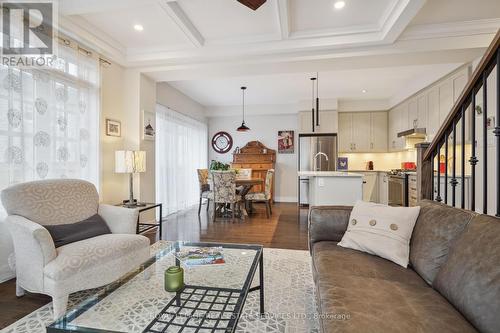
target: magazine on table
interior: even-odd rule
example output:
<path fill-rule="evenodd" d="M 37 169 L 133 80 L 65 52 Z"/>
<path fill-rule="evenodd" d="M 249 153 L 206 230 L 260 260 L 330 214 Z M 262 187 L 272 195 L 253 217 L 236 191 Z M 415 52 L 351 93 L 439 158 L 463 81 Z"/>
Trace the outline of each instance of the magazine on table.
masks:
<path fill-rule="evenodd" d="M 178 252 L 175 252 L 175 257 L 181 261 L 184 265 L 189 266 L 195 266 L 218 265 L 225 263 L 222 247 L 197 247 L 195 248 L 186 248 L 182 249 Z"/>

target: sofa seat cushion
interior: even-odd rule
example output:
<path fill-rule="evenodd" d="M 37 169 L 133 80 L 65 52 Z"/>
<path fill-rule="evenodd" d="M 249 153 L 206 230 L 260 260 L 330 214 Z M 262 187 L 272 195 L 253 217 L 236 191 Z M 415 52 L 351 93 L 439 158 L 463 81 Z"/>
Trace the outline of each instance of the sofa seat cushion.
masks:
<path fill-rule="evenodd" d="M 322 332 L 461 332 L 477 332 L 448 301 L 437 292 L 426 284 L 424 280 L 414 271 L 402 267 L 382 258 L 354 250 L 338 247 L 335 242 L 322 241 L 314 244 L 312 252 L 319 310 L 322 316 L 321 320 Z"/>
<path fill-rule="evenodd" d="M 426 286 L 425 282 L 413 270 L 404 268 L 388 260 L 366 253 L 355 250 L 337 246 L 337 242 L 324 241 L 313 244 L 313 263 L 316 274 L 325 278 L 340 279 L 344 276 L 351 275 L 397 282 L 413 285 L 422 286 Z"/>
<path fill-rule="evenodd" d="M 336 332 L 350 332 L 354 333 L 363 332 L 386 333 L 395 332 L 420 332 L 424 333 L 447 332 L 466 333 L 476 331 L 453 306 L 436 291 L 427 285 L 421 286 L 381 279 L 354 275 L 345 275 L 332 278 L 320 274 L 316 285 L 319 302 L 319 311 L 323 318 L 320 323 L 323 333 Z M 330 268 L 334 270 L 335 266 Z"/>
<path fill-rule="evenodd" d="M 149 247 L 149 240 L 146 236 L 126 234 L 106 234 L 62 246 L 56 249 L 57 253 L 57 257 L 46 265 L 44 269 L 44 275 L 53 280 L 64 280 L 78 273 L 83 272 L 96 266 L 102 266 L 109 262 L 132 253 L 141 251 L 145 247 Z"/>
<path fill-rule="evenodd" d="M 456 241 L 450 251 L 447 261 L 443 264 L 434 281 L 433 286 L 443 295 L 482 332 L 500 332 L 500 218 L 484 215 L 479 215 L 473 219 L 466 229 Z"/>

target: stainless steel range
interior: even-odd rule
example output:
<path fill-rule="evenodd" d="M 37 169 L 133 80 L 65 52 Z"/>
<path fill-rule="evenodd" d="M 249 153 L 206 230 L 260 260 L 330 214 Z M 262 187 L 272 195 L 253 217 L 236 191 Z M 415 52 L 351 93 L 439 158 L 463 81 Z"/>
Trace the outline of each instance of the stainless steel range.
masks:
<path fill-rule="evenodd" d="M 391 206 L 395 206 L 408 207 L 408 170 L 394 169 L 388 172 L 388 204 Z"/>

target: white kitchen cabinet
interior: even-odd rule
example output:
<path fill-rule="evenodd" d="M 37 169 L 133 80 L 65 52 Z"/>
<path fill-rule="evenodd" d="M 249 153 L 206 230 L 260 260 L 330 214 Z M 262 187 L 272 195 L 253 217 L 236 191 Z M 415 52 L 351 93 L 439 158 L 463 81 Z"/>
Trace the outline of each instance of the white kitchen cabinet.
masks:
<path fill-rule="evenodd" d="M 337 111 L 320 111 L 320 126 L 315 126 L 314 133 L 338 133 L 338 128 Z M 299 129 L 300 133 L 312 133 L 312 118 L 311 111 L 300 111 L 299 114 Z"/>
<path fill-rule="evenodd" d="M 453 105 L 453 82 L 450 80 L 446 80 L 438 86 L 439 92 L 439 106 L 440 122 L 440 126 L 444 122 L 450 111 Z"/>
<path fill-rule="evenodd" d="M 428 124 L 427 120 L 428 114 L 428 93 L 425 93 L 417 97 L 417 111 L 416 128 L 427 128 Z"/>
<path fill-rule="evenodd" d="M 390 110 L 389 111 L 389 121 L 388 142 L 390 151 L 399 151 L 405 148 L 405 138 L 397 138 L 397 133 L 414 128 L 426 128 L 427 141 L 432 141 L 451 110 L 455 101 L 459 98 L 470 77 L 470 70 L 469 66 L 464 66 L 453 73 L 404 101 Z M 467 124 L 466 129 L 466 141 L 470 142 L 469 126 Z M 460 143 L 459 136 L 456 143 Z M 456 129 L 460 131 L 460 126 Z"/>
<path fill-rule="evenodd" d="M 371 143 L 371 117 L 370 113 L 361 112 L 351 113 L 352 117 L 352 136 L 353 152 L 366 152 L 370 151 Z"/>
<path fill-rule="evenodd" d="M 439 129 L 440 125 L 439 99 L 439 87 L 434 87 L 429 90 L 428 95 L 428 111 L 427 115 L 428 119 L 428 124 L 426 128 L 427 135 L 427 139 L 429 142 L 433 140 Z"/>
<path fill-rule="evenodd" d="M 378 196 L 379 187 L 378 180 L 377 172 L 366 172 L 364 173 L 363 174 L 363 201 L 369 202 L 373 202 L 377 203 L 379 199 Z"/>
<path fill-rule="evenodd" d="M 352 152 L 353 148 L 352 141 L 352 115 L 349 113 L 339 113 L 338 118 L 339 127 L 338 136 L 338 146 L 339 152 Z"/>
<path fill-rule="evenodd" d="M 351 113 L 339 113 L 339 130 L 338 134 L 339 142 L 339 152 L 387 152 L 387 112 L 353 112 Z"/>
<path fill-rule="evenodd" d="M 417 100 L 418 99 L 414 98 L 407 102 L 408 116 L 408 122 L 405 130 L 412 129 L 417 127 L 418 119 L 418 107 Z"/>
<path fill-rule="evenodd" d="M 370 152 L 387 152 L 388 134 L 388 125 L 387 112 L 371 112 L 371 122 L 370 133 L 371 137 L 370 144 Z"/>
<path fill-rule="evenodd" d="M 383 172 L 385 173 L 380 173 L 378 174 L 379 194 L 378 202 L 382 204 L 388 204 L 388 177 L 387 173 Z"/>

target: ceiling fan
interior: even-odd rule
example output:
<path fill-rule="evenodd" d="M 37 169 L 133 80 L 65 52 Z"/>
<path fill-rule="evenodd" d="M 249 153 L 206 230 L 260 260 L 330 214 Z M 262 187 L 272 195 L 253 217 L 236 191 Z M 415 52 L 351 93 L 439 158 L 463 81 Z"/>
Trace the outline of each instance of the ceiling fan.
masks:
<path fill-rule="evenodd" d="M 237 1 L 246 6 L 250 8 L 255 11 L 256 10 L 266 2 L 266 0 L 237 0 Z"/>

